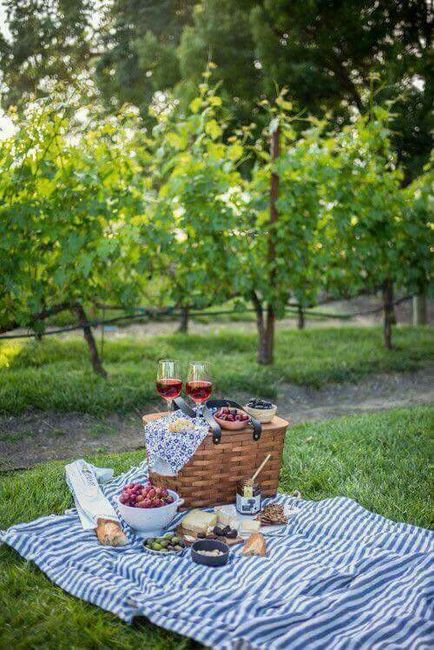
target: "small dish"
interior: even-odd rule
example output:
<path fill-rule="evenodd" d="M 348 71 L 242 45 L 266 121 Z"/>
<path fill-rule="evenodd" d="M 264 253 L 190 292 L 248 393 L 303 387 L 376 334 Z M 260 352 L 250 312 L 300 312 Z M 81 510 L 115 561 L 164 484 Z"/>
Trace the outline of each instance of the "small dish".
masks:
<path fill-rule="evenodd" d="M 143 550 L 147 553 L 158 555 L 180 555 L 186 548 L 185 542 L 175 533 L 172 531 L 158 537 L 146 537 L 142 542 Z M 153 548 L 149 545 L 153 545 L 158 544 L 161 548 Z"/>
<path fill-rule="evenodd" d="M 229 547 L 223 542 L 216 540 L 209 540 L 205 539 L 203 540 L 199 540 L 194 543 L 191 548 L 191 555 L 193 562 L 203 565 L 213 567 L 223 566 L 227 563 L 229 555 Z M 210 551 L 218 549 L 224 553 L 218 556 L 211 556 L 203 555 L 197 551 Z"/>
<path fill-rule="evenodd" d="M 248 425 L 249 419 L 242 421 L 237 420 L 233 421 L 225 420 L 218 417 L 214 413 L 214 418 L 219 425 L 222 429 L 231 430 L 239 430 L 246 427 Z M 240 409 L 232 408 L 231 406 L 230 411 L 236 411 L 236 414 L 242 414 L 246 415 L 245 411 Z"/>
<path fill-rule="evenodd" d="M 272 408 L 266 409 L 253 408 L 247 405 L 243 409 L 251 416 L 257 420 L 262 423 L 267 423 L 271 422 L 276 414 L 277 410 L 277 405 L 272 404 Z"/>
<path fill-rule="evenodd" d="M 163 552 L 156 550 L 151 549 L 145 546 L 143 546 L 143 551 L 146 553 L 154 555 L 163 556 L 172 556 L 181 555 L 185 550 L 185 548 L 180 551 L 167 551 Z"/>

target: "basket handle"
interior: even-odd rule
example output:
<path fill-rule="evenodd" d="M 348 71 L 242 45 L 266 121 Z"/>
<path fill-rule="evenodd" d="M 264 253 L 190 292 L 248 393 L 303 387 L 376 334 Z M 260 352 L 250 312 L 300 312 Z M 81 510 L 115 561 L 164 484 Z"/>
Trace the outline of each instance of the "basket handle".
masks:
<path fill-rule="evenodd" d="M 222 433 L 220 425 L 215 420 L 211 409 L 215 407 L 219 408 L 223 406 L 231 406 L 244 411 L 243 406 L 232 400 L 225 399 L 221 400 L 207 400 L 203 409 L 202 416 L 208 424 L 213 435 L 213 441 L 215 445 L 220 443 Z M 173 402 L 175 410 L 179 409 L 191 417 L 195 417 L 197 412 L 181 397 L 173 398 Z M 253 431 L 252 436 L 254 441 L 258 441 L 260 439 L 262 431 L 262 425 L 256 418 L 249 416 L 248 424 L 252 427 Z"/>
<path fill-rule="evenodd" d="M 226 406 L 231 406 L 245 412 L 243 407 L 235 401 L 227 399 L 220 400 L 207 400 L 206 405 L 205 411 L 209 412 L 212 419 L 215 422 L 212 412 L 210 409 L 214 408 L 218 408 Z M 248 424 L 253 428 L 252 436 L 254 441 L 258 441 L 260 439 L 262 431 L 262 425 L 257 419 L 253 417 L 248 414 L 249 418 Z"/>

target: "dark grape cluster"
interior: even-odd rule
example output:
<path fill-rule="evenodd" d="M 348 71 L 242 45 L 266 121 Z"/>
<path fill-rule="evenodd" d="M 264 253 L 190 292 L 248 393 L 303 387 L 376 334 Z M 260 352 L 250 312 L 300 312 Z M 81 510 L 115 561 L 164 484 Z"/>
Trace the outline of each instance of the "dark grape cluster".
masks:
<path fill-rule="evenodd" d="M 249 416 L 235 408 L 222 407 L 215 413 L 215 417 L 221 420 L 225 421 L 234 422 L 238 421 L 243 422 L 249 420 Z"/>
<path fill-rule="evenodd" d="M 230 539 L 234 539 L 238 537 L 238 532 L 236 529 L 232 529 L 229 525 L 225 526 L 226 527 L 216 526 L 213 528 L 211 533 L 197 533 L 197 539 L 217 539 L 220 537 L 224 537 Z"/>
<path fill-rule="evenodd" d="M 272 402 L 265 400 L 264 400 L 257 398 L 253 398 L 248 401 L 247 406 L 248 406 L 252 408 L 264 410 L 273 408 L 273 406 Z"/>

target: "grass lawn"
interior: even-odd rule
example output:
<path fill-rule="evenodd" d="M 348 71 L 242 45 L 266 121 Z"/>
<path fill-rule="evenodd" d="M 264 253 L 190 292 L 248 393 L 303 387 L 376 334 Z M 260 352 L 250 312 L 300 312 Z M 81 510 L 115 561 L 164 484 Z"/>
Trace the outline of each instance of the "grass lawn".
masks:
<path fill-rule="evenodd" d="M 78 411 L 99 415 L 114 411 L 125 412 L 135 409 L 141 410 L 156 398 L 155 383 L 156 362 L 159 358 L 172 357 L 180 359 L 186 369 L 187 361 L 198 358 L 210 360 L 217 393 L 228 395 L 237 390 L 274 397 L 280 382 L 287 382 L 319 386 L 331 381 L 353 381 L 373 372 L 415 370 L 434 357 L 434 331 L 427 327 L 398 327 L 394 334 L 395 351 L 388 351 L 383 348 L 381 328 L 342 328 L 308 330 L 304 331 L 284 330 L 278 332 L 276 346 L 276 364 L 272 367 L 259 367 L 255 361 L 256 335 L 239 332 L 232 327 L 223 327 L 219 333 L 202 335 L 149 336 L 140 340 L 129 338 L 106 341 L 104 351 L 104 364 L 111 377 L 106 382 L 91 371 L 85 344 L 78 338 L 63 339 L 47 338 L 41 342 L 19 340 L 0 342 L 0 414 L 19 414 L 31 408 L 64 412 Z"/>
<path fill-rule="evenodd" d="M 285 447 L 281 484 L 282 491 L 301 490 L 305 498 L 316 499 L 340 495 L 352 497 L 366 507 L 392 519 L 428 527 L 433 525 L 430 492 L 431 441 L 434 430 L 434 406 L 394 410 L 387 412 L 299 425 L 289 430 Z M 101 610 L 69 596 L 53 585 L 30 563 L 26 563 L 12 550 L 3 546 L 0 550 L 0 648 L 112 648 L 180 649 L 197 647 L 197 645 L 146 623 L 136 627 L 127 626 Z M 62 463 L 52 462 L 29 471 L 0 475 L 0 528 L 55 512 L 60 513 L 73 502 L 64 482 Z M 92 462 L 110 465 L 120 472 L 141 461 L 144 452 L 137 452 L 91 457 Z"/>

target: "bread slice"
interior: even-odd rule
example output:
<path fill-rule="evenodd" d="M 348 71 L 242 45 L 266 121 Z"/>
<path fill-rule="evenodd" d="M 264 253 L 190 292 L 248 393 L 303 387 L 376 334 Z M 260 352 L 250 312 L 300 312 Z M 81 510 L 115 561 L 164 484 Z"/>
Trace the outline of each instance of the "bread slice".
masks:
<path fill-rule="evenodd" d="M 255 556 L 253 555 L 262 556 L 266 556 L 266 544 L 264 536 L 260 533 L 253 533 L 247 540 L 244 545 L 242 549 L 242 553 L 246 555 Z"/>

